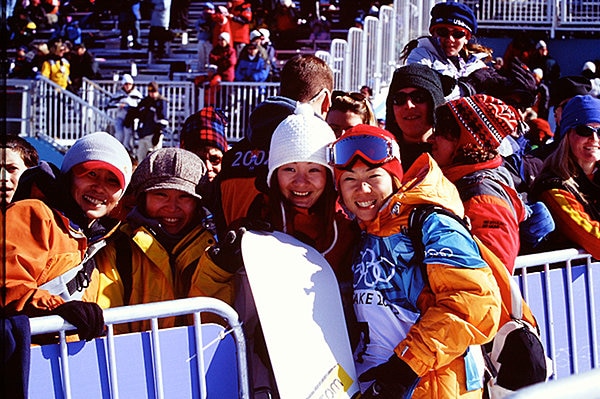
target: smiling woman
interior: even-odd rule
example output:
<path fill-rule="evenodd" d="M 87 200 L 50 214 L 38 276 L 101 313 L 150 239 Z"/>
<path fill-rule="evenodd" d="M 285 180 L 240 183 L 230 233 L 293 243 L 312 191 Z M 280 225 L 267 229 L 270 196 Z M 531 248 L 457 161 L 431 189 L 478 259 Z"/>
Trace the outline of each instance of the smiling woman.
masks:
<path fill-rule="evenodd" d="M 554 250 L 557 246 L 576 245 L 583 248 L 596 258 L 600 258 L 600 105 L 600 99 L 587 95 L 578 95 L 569 100 L 564 107 L 561 120 L 558 148 L 547 158 L 540 174 L 533 183 L 533 193 L 547 205 L 555 220 L 557 229 L 551 241 Z"/>
<path fill-rule="evenodd" d="M 178 148 L 165 148 L 151 152 L 137 167 L 132 177 L 130 192 L 135 198 L 135 206 L 129 213 L 114 240 L 98 254 L 97 263 L 101 276 L 101 283 L 98 290 L 98 301 L 103 308 L 168 300 L 187 297 L 198 296 L 196 266 L 205 249 L 216 241 L 210 220 L 212 215 L 203 206 L 202 188 L 208 184 L 207 168 L 199 157 L 190 151 Z M 127 326 L 126 331 L 139 331 L 149 328 L 149 322 Z M 176 322 L 174 318 L 160 319 L 160 327 L 172 327 Z"/>
<path fill-rule="evenodd" d="M 101 309 L 95 303 L 94 287 L 98 285 L 98 274 L 95 268 L 94 257 L 119 222 L 108 216 L 115 207 L 130 180 L 132 167 L 128 153 L 118 140 L 104 132 L 97 132 L 83 137 L 74 143 L 64 157 L 60 171 L 53 165 L 43 162 L 39 166 L 26 170 L 21 177 L 11 205 L 5 211 L 6 222 L 5 249 L 6 275 L 0 275 L 0 281 L 6 282 L 6 301 L 2 304 L 7 315 L 22 313 L 31 316 L 47 314 L 58 314 L 77 327 L 80 338 L 90 339 L 102 333 L 104 325 Z"/>

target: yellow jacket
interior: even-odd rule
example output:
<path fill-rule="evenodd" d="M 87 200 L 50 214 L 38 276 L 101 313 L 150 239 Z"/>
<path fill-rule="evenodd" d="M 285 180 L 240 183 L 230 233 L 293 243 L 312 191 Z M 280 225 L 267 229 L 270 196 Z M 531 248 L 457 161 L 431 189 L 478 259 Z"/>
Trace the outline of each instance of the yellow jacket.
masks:
<path fill-rule="evenodd" d="M 163 301 L 196 296 L 200 296 L 199 285 L 198 260 L 206 248 L 216 243 L 213 235 L 201 225 L 197 226 L 180 240 L 169 253 L 146 227 L 133 228 L 129 223 L 120 227 L 123 235 L 110 243 L 97 254 L 96 263 L 100 276 L 97 302 L 103 308 Z M 122 244 L 118 240 L 126 240 L 128 256 L 131 260 L 131 293 L 125 293 L 124 283 L 118 271 L 128 270 L 122 266 L 117 267 L 118 254 L 117 250 Z M 149 322 L 132 323 L 128 328 L 119 328 L 119 332 L 146 330 L 150 328 Z M 173 318 L 160 319 L 160 328 L 183 324 Z"/>

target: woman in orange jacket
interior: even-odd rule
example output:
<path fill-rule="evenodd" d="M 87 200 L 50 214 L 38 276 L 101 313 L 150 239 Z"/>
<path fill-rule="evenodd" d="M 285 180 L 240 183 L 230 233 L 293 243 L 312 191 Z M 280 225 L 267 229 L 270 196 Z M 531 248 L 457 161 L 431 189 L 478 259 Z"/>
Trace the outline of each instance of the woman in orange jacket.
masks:
<path fill-rule="evenodd" d="M 46 163 L 28 170 L 22 175 L 12 203 L 2 215 L 7 219 L 0 224 L 5 227 L 5 240 L 1 263 L 7 266 L 0 271 L 0 280 L 4 282 L 6 295 L 3 310 L 7 315 L 24 314 L 30 316 L 58 314 L 77 327 L 80 337 L 90 339 L 101 334 L 104 326 L 102 312 L 96 303 L 92 288 L 98 283 L 98 273 L 95 267 L 94 258 L 98 250 L 104 246 L 106 238 L 116 229 L 118 222 L 107 215 L 115 208 L 131 178 L 132 166 L 129 154 L 119 141 L 107 133 L 97 132 L 85 136 L 74 143 L 64 157 L 60 170 Z"/>

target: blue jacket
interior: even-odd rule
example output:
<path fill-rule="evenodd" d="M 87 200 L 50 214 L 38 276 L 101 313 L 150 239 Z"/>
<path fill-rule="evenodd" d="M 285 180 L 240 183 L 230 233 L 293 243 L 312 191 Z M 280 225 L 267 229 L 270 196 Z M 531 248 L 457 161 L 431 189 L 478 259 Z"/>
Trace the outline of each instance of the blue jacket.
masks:
<path fill-rule="evenodd" d="M 248 58 L 241 58 L 239 59 L 235 69 L 235 81 L 259 82 L 263 82 L 267 80 L 269 73 L 269 66 L 263 58 L 257 55 L 253 61 Z"/>

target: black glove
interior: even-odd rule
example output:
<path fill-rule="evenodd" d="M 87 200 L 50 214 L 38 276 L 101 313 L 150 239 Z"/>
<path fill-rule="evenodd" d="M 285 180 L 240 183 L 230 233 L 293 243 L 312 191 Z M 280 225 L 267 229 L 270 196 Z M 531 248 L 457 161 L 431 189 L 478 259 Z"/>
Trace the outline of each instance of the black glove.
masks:
<path fill-rule="evenodd" d="M 397 355 L 392 355 L 388 361 L 375 367 L 371 368 L 359 376 L 359 381 L 363 382 L 374 380 L 374 383 L 362 394 L 361 399 L 375 398 L 384 399 L 402 399 L 410 397 L 419 380 L 417 374 L 402 360 Z"/>
<path fill-rule="evenodd" d="M 241 227 L 236 230 L 232 230 L 228 231 L 223 239 L 208 249 L 208 254 L 215 264 L 220 268 L 230 273 L 235 273 L 244 266 L 241 251 L 241 240 L 243 235 L 246 231 L 246 228 Z"/>
<path fill-rule="evenodd" d="M 65 320 L 76 327 L 79 337 L 88 341 L 89 341 L 103 334 L 104 330 L 104 322 L 103 311 L 96 303 L 73 300 L 65 303 L 57 307 L 52 313 L 59 315 Z"/>

